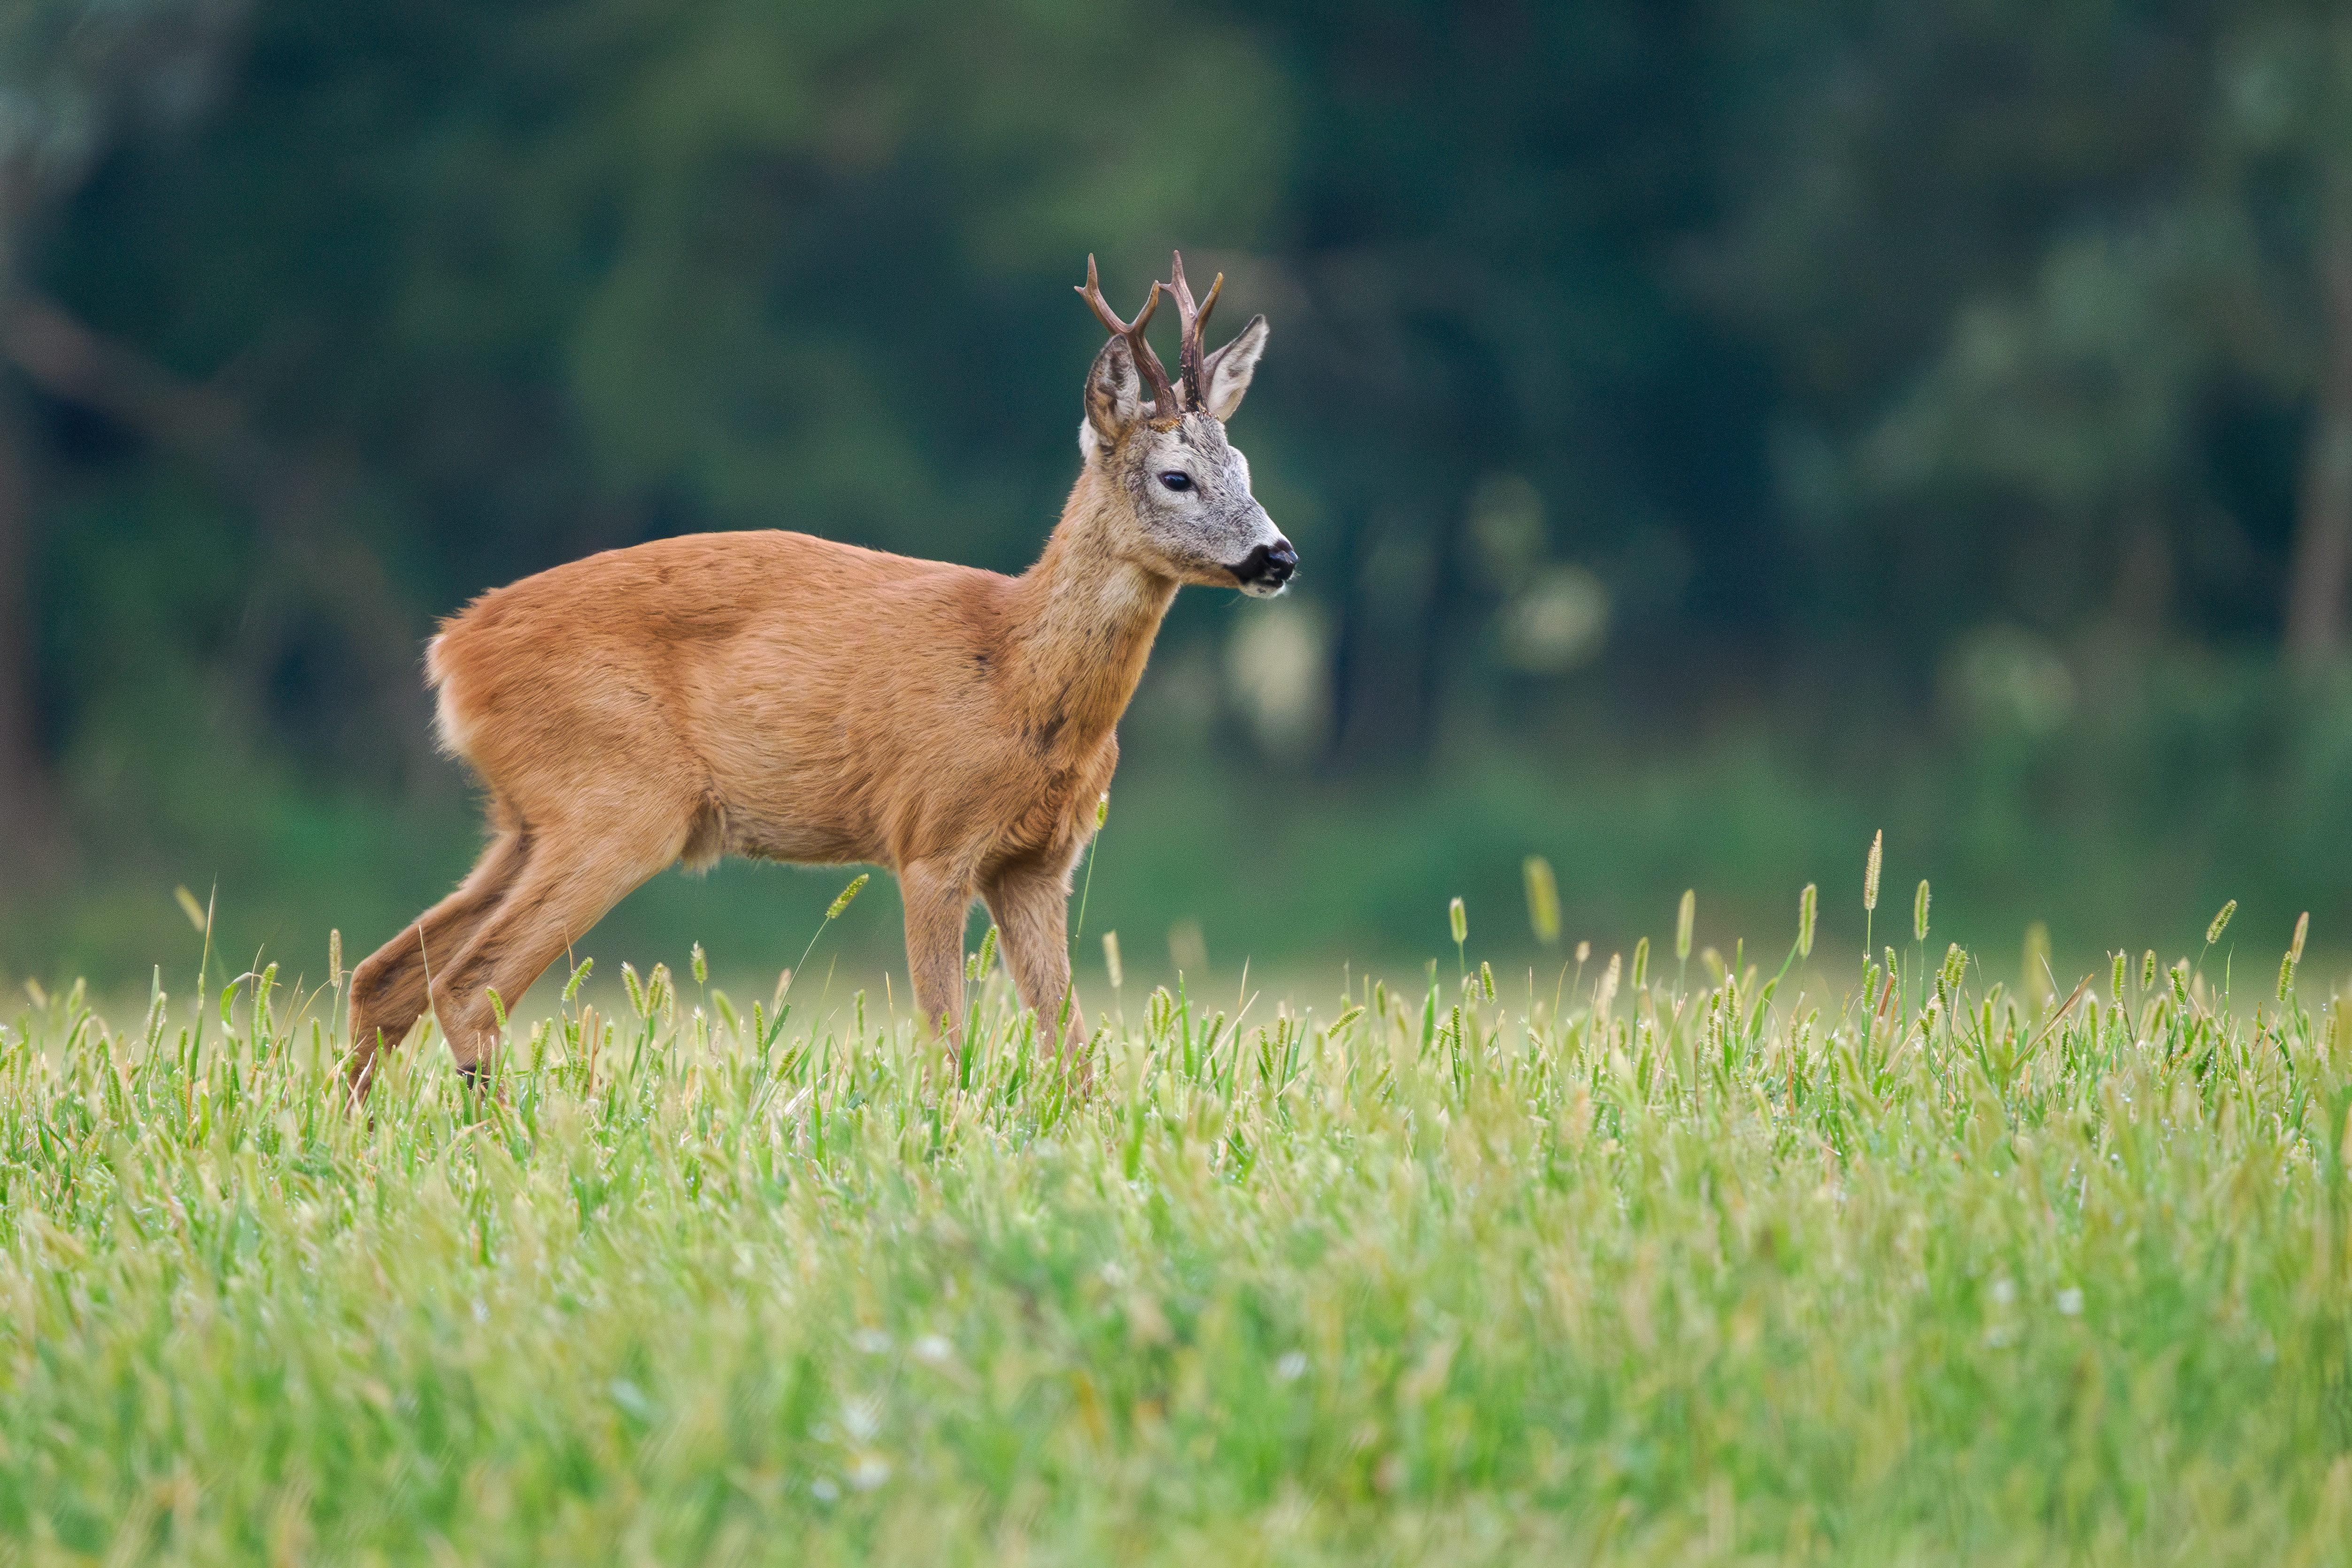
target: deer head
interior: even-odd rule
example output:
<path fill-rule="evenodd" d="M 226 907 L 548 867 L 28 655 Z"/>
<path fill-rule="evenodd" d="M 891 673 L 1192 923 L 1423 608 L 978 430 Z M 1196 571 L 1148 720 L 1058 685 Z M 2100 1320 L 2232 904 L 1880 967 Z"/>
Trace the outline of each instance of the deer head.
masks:
<path fill-rule="evenodd" d="M 1297 567 L 1297 555 L 1252 494 L 1248 461 L 1226 438 L 1224 426 L 1249 387 L 1269 332 L 1264 315 L 1255 316 L 1232 341 L 1211 355 L 1203 351 L 1202 331 L 1223 286 L 1222 273 L 1196 307 L 1178 253 L 1172 259 L 1172 282 L 1155 283 L 1133 323 L 1123 321 L 1104 300 L 1092 255 L 1081 294 L 1112 334 L 1087 374 L 1079 439 L 1086 460 L 1125 502 L 1129 531 L 1119 545 L 1139 563 L 1177 582 L 1237 587 L 1255 597 L 1281 594 Z M 1164 289 L 1177 301 L 1181 336 L 1179 384 L 1174 386 L 1144 334 Z"/>

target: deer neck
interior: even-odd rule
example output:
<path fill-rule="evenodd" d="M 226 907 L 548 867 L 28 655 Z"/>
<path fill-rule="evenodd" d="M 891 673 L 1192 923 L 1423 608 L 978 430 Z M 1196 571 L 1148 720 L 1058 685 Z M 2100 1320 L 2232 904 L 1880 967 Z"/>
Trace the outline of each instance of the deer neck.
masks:
<path fill-rule="evenodd" d="M 1141 678 L 1155 636 L 1179 585 L 1174 579 L 1139 563 L 1118 549 L 1125 504 L 1115 485 L 1091 464 L 1081 475 L 1042 557 L 1017 584 L 1023 600 L 1013 655 L 1024 726 L 1051 750 L 1067 754 L 1090 751 L 1110 735 Z"/>

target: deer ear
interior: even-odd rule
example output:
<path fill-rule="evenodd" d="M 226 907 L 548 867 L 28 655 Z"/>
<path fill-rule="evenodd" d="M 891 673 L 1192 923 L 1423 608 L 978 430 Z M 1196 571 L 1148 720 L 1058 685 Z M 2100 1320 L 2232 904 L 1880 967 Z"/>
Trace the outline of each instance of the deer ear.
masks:
<path fill-rule="evenodd" d="M 1129 347 L 1124 338 L 1114 336 L 1107 341 L 1088 372 L 1084 396 L 1086 426 L 1081 434 L 1081 447 L 1087 447 L 1089 435 L 1105 450 L 1115 445 L 1137 417 L 1141 405 L 1139 375 Z"/>
<path fill-rule="evenodd" d="M 1250 384 L 1270 333 L 1265 316 L 1255 315 L 1234 339 L 1209 357 L 1202 368 L 1206 410 L 1222 422 L 1229 419 L 1237 409 Z"/>

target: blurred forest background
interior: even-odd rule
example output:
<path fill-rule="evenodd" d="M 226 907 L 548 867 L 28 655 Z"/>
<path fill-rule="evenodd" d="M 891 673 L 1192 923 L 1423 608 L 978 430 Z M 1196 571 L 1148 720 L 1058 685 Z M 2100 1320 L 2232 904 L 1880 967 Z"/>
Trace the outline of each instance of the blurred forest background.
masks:
<path fill-rule="evenodd" d="M 327 926 L 363 952 L 461 874 L 477 847 L 468 781 L 430 748 L 418 654 L 433 622 L 483 589 L 592 551 L 690 530 L 781 526 L 1016 572 L 1034 556 L 1075 472 L 1080 381 L 1101 331 L 1071 291 L 1091 250 L 1126 309 L 1181 245 L 1196 278 L 1224 270 L 1229 326 L 1264 310 L 1273 347 L 1234 433 L 1305 565 L 1295 595 L 1268 605 L 1198 589 L 1181 596 L 1134 710 L 1087 921 L 1139 955 L 1201 943 L 1218 965 L 1443 949 L 1446 897 L 1468 897 L 1477 942 L 1522 943 L 1521 857 L 1559 867 L 1570 941 L 1666 931 L 1681 888 L 1700 886 L 1703 940 L 1785 939 L 1804 880 L 1856 927 L 1864 847 L 1885 826 L 1890 888 L 1935 878 L 1938 934 L 2000 949 L 2040 917 L 2067 951 L 2189 941 L 2226 896 L 2266 956 L 2305 907 L 2324 944 L 2352 928 L 2352 674 L 2343 647 L 2352 527 L 2352 18 L 2320 0 L 1623 0 L 1148 6 L 1121 0 L 794 5 L 752 0 L 0 0 L 0 972 L 133 984 L 193 944 L 171 888 L 219 889 L 224 945 L 321 969 Z M 613 917 L 620 957 L 790 963 L 842 878 L 730 867 L 702 884 L 666 877 Z M 896 906 L 869 894 L 851 937 L 887 955 Z"/>

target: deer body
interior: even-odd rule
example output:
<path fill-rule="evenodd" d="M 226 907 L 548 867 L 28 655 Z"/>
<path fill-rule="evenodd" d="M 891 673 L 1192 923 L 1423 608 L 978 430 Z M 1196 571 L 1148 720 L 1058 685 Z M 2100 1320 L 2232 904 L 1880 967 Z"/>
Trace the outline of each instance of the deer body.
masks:
<path fill-rule="evenodd" d="M 1279 593 L 1297 558 L 1248 493 L 1246 463 L 1223 441 L 1223 418 L 1241 401 L 1266 334 L 1260 318 L 1213 359 L 1200 355 L 1189 292 L 1177 290 L 1187 317 L 1186 400 L 1175 395 L 1136 324 L 1118 323 L 1087 380 L 1084 467 L 1041 560 L 1019 578 L 774 531 L 679 537 L 584 558 L 486 595 L 446 625 L 426 656 L 445 746 L 468 762 L 489 790 L 492 842 L 463 885 L 359 966 L 352 978 L 352 1086 L 363 1094 L 379 1045 L 395 1043 L 430 1006 L 462 1068 L 475 1068 L 493 1042 L 492 990 L 511 1001 L 627 892 L 675 861 L 701 869 L 727 853 L 804 863 L 877 862 L 897 873 L 904 893 L 910 978 L 920 1016 L 953 1035 L 962 1012 L 962 929 L 973 896 L 989 904 L 1023 1001 L 1049 1030 L 1070 990 L 1065 921 L 1070 879 L 1118 761 L 1116 730 L 1176 588 L 1186 580 Z"/>

